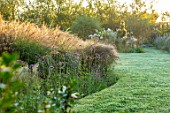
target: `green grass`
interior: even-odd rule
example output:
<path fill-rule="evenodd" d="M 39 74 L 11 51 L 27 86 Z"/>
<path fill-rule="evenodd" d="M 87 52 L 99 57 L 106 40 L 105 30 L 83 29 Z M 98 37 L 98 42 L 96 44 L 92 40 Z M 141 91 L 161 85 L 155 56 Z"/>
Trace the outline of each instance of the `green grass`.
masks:
<path fill-rule="evenodd" d="M 123 112 L 128 113 L 126 112 L 132 113 L 130 112 L 145 113 L 170 113 L 170 60 L 170 56 L 167 52 L 156 50 L 152 48 L 150 49 L 145 49 L 146 53 L 119 53 L 120 59 L 118 63 L 118 64 L 115 68 L 115 74 L 119 75 L 121 77 L 118 82 L 114 85 L 99 92 L 92 95 L 86 97 L 78 101 L 78 102 L 74 108 L 74 111 L 80 113 L 104 113 Z"/>

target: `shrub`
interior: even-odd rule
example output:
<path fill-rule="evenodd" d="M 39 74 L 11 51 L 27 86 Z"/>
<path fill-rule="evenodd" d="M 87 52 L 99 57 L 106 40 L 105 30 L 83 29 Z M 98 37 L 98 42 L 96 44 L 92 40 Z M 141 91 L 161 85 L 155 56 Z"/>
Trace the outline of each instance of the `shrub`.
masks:
<path fill-rule="evenodd" d="M 91 34 L 95 33 L 96 28 L 97 30 L 101 30 L 101 25 L 100 21 L 94 18 L 89 17 L 84 15 L 81 15 L 83 16 L 79 16 L 76 20 L 75 23 L 71 26 L 71 30 L 72 32 L 77 34 L 77 35 L 85 40 L 89 34 Z"/>
<path fill-rule="evenodd" d="M 76 77 L 77 81 L 77 88 L 76 86 L 77 92 L 79 92 L 83 94 L 83 96 L 86 96 L 99 91 L 108 87 L 116 83 L 119 78 L 117 77 L 119 76 L 113 75 L 113 68 L 109 68 L 107 72 L 107 76 L 100 76 L 102 77 L 96 76 L 96 73 L 87 73 L 87 72 L 82 75 L 78 77 Z"/>
<path fill-rule="evenodd" d="M 10 55 L 6 53 L 3 53 L 1 58 L 0 59 L 0 112 L 3 113 L 8 113 L 6 112 L 11 113 L 16 112 L 16 105 L 19 103 L 15 103 L 16 99 L 18 98 L 18 94 L 19 90 L 20 89 L 22 85 L 20 81 L 16 79 L 15 80 L 15 76 L 14 72 L 18 67 L 19 69 L 20 64 L 15 61 L 18 59 L 18 56 L 15 54 Z"/>
<path fill-rule="evenodd" d="M 85 48 L 84 51 L 81 56 L 83 56 L 82 59 L 82 63 L 83 67 L 84 67 L 89 70 L 93 71 L 97 71 L 98 74 L 96 75 L 100 76 L 104 74 L 111 65 L 112 64 L 118 59 L 117 53 L 116 49 L 113 46 L 109 45 L 100 44 L 96 45 L 92 45 Z"/>
<path fill-rule="evenodd" d="M 24 83 L 20 83 L 22 82 L 17 77 L 16 79 L 17 72 L 16 70 L 21 67 L 18 61 L 15 61 L 19 58 L 17 54 L 14 54 L 10 55 L 6 53 L 3 53 L 1 58 L 0 56 L 0 112 L 3 113 L 12 113 L 17 112 L 21 113 L 26 112 L 37 112 L 42 111 L 48 113 L 55 112 L 59 111 L 63 113 L 70 113 L 73 107 L 75 99 L 79 98 L 78 97 L 78 93 L 73 93 L 74 89 L 76 85 L 76 81 L 72 79 L 71 78 L 61 84 L 56 86 L 56 81 L 55 82 L 55 84 L 50 83 L 48 83 L 52 81 L 54 82 L 53 78 L 49 79 L 48 80 L 50 81 L 46 81 L 46 80 L 42 81 L 34 76 L 32 76 L 29 78 L 34 77 L 31 79 L 27 79 Z M 45 87 L 49 88 L 47 89 L 46 89 L 42 86 L 44 86 L 43 82 L 45 82 Z M 28 78 L 30 76 L 24 75 Z M 60 80 L 54 79 L 57 80 L 58 81 Z"/>
<path fill-rule="evenodd" d="M 50 51 L 50 49 L 46 47 L 41 45 L 37 42 L 31 40 L 23 39 L 19 39 L 15 40 L 15 42 L 12 47 L 13 49 L 13 51 L 18 52 L 20 56 L 20 59 L 28 63 L 29 64 L 34 64 L 38 62 L 38 58 L 39 59 L 43 56 L 49 53 Z"/>
<path fill-rule="evenodd" d="M 5 34 L 4 33 L 0 33 L 0 54 L 1 54 L 6 51 L 7 52 L 9 53 L 12 52 L 13 48 L 11 46 L 13 43 L 13 39 Z"/>
<path fill-rule="evenodd" d="M 157 37 L 155 41 L 155 45 L 158 49 L 162 49 L 162 50 L 166 48 L 165 42 L 166 38 L 167 37 Z"/>
<path fill-rule="evenodd" d="M 54 54 L 50 54 L 43 57 L 39 60 L 39 64 L 38 71 L 40 77 L 43 78 L 47 78 L 48 75 L 52 75 L 56 74 L 63 75 L 63 74 L 68 76 L 72 75 L 76 75 L 79 67 L 79 59 L 77 55 L 75 54 L 64 51 L 59 51 L 58 53 Z"/>
<path fill-rule="evenodd" d="M 170 37 L 162 36 L 164 37 L 157 37 L 155 41 L 155 44 L 156 48 L 163 50 L 166 50 L 170 52 Z"/>
<path fill-rule="evenodd" d="M 141 47 L 138 47 L 134 48 L 130 48 L 123 52 L 130 53 L 145 53 L 144 49 Z"/>
<path fill-rule="evenodd" d="M 50 49 L 46 47 L 39 44 L 38 42 L 30 40 L 24 39 L 18 39 L 16 40 L 15 41 L 15 42 L 12 47 L 14 52 L 18 52 L 20 56 L 20 59 L 28 63 L 29 64 L 33 64 L 37 63 L 39 58 L 49 53 L 50 53 Z"/>
<path fill-rule="evenodd" d="M 170 37 L 167 37 L 166 42 L 165 40 L 166 44 L 166 50 L 170 52 Z"/>

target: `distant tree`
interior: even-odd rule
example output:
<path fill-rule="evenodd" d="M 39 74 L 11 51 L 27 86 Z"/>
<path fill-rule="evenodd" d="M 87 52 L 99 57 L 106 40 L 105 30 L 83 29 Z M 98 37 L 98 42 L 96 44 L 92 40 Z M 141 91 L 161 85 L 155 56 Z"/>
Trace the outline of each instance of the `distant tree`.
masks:
<path fill-rule="evenodd" d="M 81 16 L 79 16 L 76 20 L 75 22 L 71 27 L 72 32 L 77 34 L 79 37 L 83 38 L 83 40 L 86 40 L 87 36 L 91 34 L 95 33 L 96 28 L 97 30 L 101 30 L 102 26 L 101 28 L 101 23 L 98 19 L 83 15 Z"/>
<path fill-rule="evenodd" d="M 158 16 L 158 15 L 153 8 L 153 3 L 152 1 L 149 7 L 146 7 L 146 1 L 138 0 L 134 0 L 136 1 L 132 2 L 129 6 L 124 4 L 124 5 L 121 6 L 124 10 L 120 12 L 120 18 L 124 18 L 125 22 L 126 20 L 127 25 L 127 29 L 131 32 L 131 31 L 135 33 L 133 34 L 138 37 L 143 37 L 148 38 L 150 35 L 151 31 L 152 31 L 155 24 L 156 20 Z M 128 11 L 129 10 L 131 11 Z"/>
<path fill-rule="evenodd" d="M 0 0 L 0 13 L 2 14 L 4 19 L 7 20 L 11 20 L 15 19 L 16 15 L 19 11 L 19 6 L 21 6 L 24 2 L 24 0 Z"/>

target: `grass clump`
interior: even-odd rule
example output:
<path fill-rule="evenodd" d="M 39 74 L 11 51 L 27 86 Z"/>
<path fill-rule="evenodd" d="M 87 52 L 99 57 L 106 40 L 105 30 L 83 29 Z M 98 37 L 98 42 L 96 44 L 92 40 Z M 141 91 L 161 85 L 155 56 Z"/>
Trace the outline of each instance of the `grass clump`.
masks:
<path fill-rule="evenodd" d="M 99 44 L 101 45 L 92 45 L 85 48 L 83 53 L 82 54 L 83 58 L 82 63 L 82 65 L 85 65 L 83 66 L 88 68 L 86 69 L 92 70 L 96 70 L 97 75 L 100 76 L 102 75 L 102 73 L 106 72 L 110 65 L 114 63 L 115 61 L 116 63 L 117 57 L 118 59 L 116 50 L 113 46 L 109 45 Z"/>
<path fill-rule="evenodd" d="M 18 21 L 14 21 L 10 22 L 4 21 L 1 19 L 2 20 L 0 24 L 0 34 L 4 34 L 9 37 L 13 41 L 14 45 L 15 46 L 11 47 L 17 50 L 13 50 L 19 52 L 21 57 L 21 59 L 23 59 L 30 63 L 34 63 L 38 60 L 36 59 L 38 58 L 34 57 L 35 55 L 40 56 L 46 55 L 50 49 L 51 54 L 56 54 L 61 50 L 68 52 L 72 51 L 77 54 L 79 54 L 82 59 L 84 59 L 83 57 L 87 58 L 88 59 L 96 60 L 96 55 L 103 56 L 97 60 L 102 60 L 99 62 L 100 61 L 94 62 L 98 63 L 95 65 L 103 66 L 100 68 L 104 67 L 108 67 L 112 64 L 107 61 L 114 63 L 112 62 L 115 62 L 118 56 L 117 57 L 117 52 L 114 46 L 109 45 L 109 46 L 99 43 L 95 43 L 91 41 L 84 41 L 78 38 L 73 35 L 69 34 L 69 32 L 63 32 L 58 28 L 50 29 L 45 26 L 44 25 L 40 27 L 34 24 L 32 24 L 28 22 L 24 22 L 22 23 Z M 94 52 L 92 53 L 88 53 L 92 51 Z M 94 63 L 93 66 L 90 67 L 94 67 Z M 106 53 L 107 50 L 107 55 Z"/>

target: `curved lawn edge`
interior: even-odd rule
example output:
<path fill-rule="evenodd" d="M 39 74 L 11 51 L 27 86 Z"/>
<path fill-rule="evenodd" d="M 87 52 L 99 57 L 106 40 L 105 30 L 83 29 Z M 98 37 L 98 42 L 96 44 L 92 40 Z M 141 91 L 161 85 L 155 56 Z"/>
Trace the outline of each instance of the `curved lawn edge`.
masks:
<path fill-rule="evenodd" d="M 78 101 L 78 102 L 74 108 L 74 112 L 81 113 L 105 113 L 122 112 L 120 111 L 127 112 L 150 112 L 148 113 L 156 112 L 160 112 L 169 113 L 170 111 L 170 75 L 170 55 L 166 52 L 158 50 L 156 50 L 152 48 L 146 49 L 145 48 L 146 53 L 120 53 L 120 59 L 117 66 L 115 68 L 115 74 L 119 75 L 121 77 L 116 84 L 99 92 L 86 97 Z"/>

